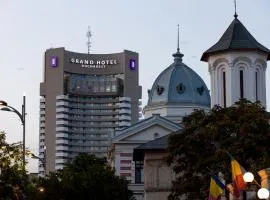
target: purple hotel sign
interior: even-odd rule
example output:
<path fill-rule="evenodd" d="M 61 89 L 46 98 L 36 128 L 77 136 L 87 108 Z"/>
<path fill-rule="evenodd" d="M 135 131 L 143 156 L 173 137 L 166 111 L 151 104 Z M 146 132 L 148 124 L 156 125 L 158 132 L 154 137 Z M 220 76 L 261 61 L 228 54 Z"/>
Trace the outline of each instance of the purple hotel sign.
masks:
<path fill-rule="evenodd" d="M 50 56 L 50 66 L 53 67 L 57 67 L 58 63 L 58 60 L 56 56 L 52 56 L 51 58 Z"/>
<path fill-rule="evenodd" d="M 135 70 L 136 68 L 136 60 L 132 59 L 130 59 L 129 62 L 129 67 L 131 70 Z"/>

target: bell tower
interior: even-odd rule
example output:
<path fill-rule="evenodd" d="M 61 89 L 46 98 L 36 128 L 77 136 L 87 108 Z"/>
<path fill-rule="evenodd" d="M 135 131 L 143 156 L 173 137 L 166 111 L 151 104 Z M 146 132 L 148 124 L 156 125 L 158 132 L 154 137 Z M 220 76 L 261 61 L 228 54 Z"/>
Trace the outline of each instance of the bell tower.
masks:
<path fill-rule="evenodd" d="M 235 11 L 233 20 L 218 42 L 202 54 L 201 61 L 208 62 L 209 70 L 211 81 L 211 106 L 218 105 L 225 107 L 230 106 L 240 99 L 245 98 L 253 102 L 260 101 L 263 106 L 266 107 L 266 80 L 265 78 L 267 65 L 267 61 L 270 60 L 270 51 L 262 45 L 254 38 L 240 21 Z"/>

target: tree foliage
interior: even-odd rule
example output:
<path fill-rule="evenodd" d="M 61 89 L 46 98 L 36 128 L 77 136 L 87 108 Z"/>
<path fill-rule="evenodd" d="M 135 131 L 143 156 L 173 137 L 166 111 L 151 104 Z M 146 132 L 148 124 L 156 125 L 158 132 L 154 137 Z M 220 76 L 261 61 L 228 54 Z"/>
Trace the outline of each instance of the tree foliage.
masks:
<path fill-rule="evenodd" d="M 48 176 L 43 179 L 40 179 L 39 186 L 40 187 L 44 188 L 44 192 L 38 199 L 46 199 L 57 200 L 61 199 L 66 200 L 80 199 L 97 200 L 132 200 L 132 192 L 128 188 L 128 183 L 126 180 L 116 176 L 114 171 L 107 163 L 105 158 L 98 158 L 92 155 L 84 154 L 80 154 L 71 162 L 66 165 L 61 171 L 54 173 L 49 174 Z"/>
<path fill-rule="evenodd" d="M 175 200 L 180 199 L 181 195 L 185 195 L 189 199 L 206 199 L 208 195 L 210 179 L 209 169 L 216 173 L 222 172 L 227 183 L 231 183 L 231 171 L 230 160 L 226 152 L 228 152 L 246 169 L 255 173 L 260 170 L 270 166 L 270 133 L 269 124 L 270 114 L 257 102 L 255 103 L 242 99 L 234 105 L 227 108 L 223 108 L 216 106 L 207 112 L 200 110 L 195 111 L 183 120 L 184 130 L 177 134 L 173 134 L 169 139 L 169 148 L 168 146 L 169 155 L 167 159 L 169 165 L 171 165 L 176 175 L 176 179 L 172 184 L 170 199 Z"/>
<path fill-rule="evenodd" d="M 19 143 L 8 144 L 6 141 L 6 136 L 4 132 L 0 132 L 0 195 L 0 200 L 3 199 L 22 199 L 25 194 L 24 191 L 28 181 L 26 174 L 23 168 L 22 153 L 22 145 Z"/>

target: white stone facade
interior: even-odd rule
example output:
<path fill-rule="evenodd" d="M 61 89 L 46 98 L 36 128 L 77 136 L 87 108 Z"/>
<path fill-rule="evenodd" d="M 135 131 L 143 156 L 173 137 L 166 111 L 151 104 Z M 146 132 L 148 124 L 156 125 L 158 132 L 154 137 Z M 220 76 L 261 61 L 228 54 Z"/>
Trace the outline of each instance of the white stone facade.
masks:
<path fill-rule="evenodd" d="M 241 98 L 245 98 L 253 102 L 259 100 L 264 107 L 266 106 L 266 81 L 265 77 L 267 65 L 267 54 L 251 51 L 246 52 L 230 51 L 230 52 L 211 55 L 208 60 L 209 70 L 211 81 L 211 106 L 218 105 L 225 107 L 230 106 L 236 102 Z M 242 81 L 242 96 L 241 93 L 241 83 Z M 243 77 L 241 81 L 241 72 Z"/>
<path fill-rule="evenodd" d="M 182 104 L 164 104 L 156 105 L 145 107 L 143 111 L 145 119 L 146 118 L 150 117 L 154 114 L 158 114 L 157 113 L 161 116 L 176 123 L 181 123 L 183 118 L 183 117 L 187 116 L 197 109 L 200 110 L 204 110 L 206 111 L 210 109 L 208 106 L 204 106 L 188 104 L 180 103 Z"/>

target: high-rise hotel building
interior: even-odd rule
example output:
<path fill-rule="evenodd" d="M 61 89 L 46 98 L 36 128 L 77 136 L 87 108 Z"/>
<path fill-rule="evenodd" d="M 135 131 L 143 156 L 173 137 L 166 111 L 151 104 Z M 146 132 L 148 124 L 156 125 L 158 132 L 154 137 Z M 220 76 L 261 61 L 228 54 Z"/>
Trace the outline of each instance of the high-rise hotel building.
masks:
<path fill-rule="evenodd" d="M 40 174 L 50 171 L 61 169 L 68 160 L 73 158 L 81 152 L 93 154 L 100 156 L 106 156 L 111 143 L 111 139 L 116 135 L 118 130 L 125 128 L 138 121 L 140 109 L 141 87 L 138 82 L 139 66 L 138 53 L 125 50 L 121 53 L 105 54 L 84 54 L 67 51 L 63 48 L 57 48 L 53 49 L 49 49 L 45 52 L 44 75 L 44 79 L 40 86 L 40 123 L 39 158 L 40 156 L 39 170 Z"/>

